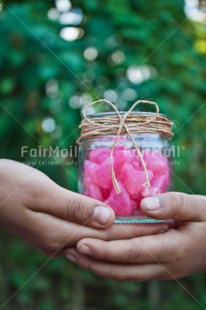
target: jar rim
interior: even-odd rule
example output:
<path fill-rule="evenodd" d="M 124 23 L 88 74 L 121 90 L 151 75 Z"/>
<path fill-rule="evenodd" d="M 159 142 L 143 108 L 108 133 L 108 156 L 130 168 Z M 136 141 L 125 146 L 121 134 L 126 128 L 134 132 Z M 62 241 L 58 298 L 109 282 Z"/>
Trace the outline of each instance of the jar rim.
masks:
<path fill-rule="evenodd" d="M 114 111 L 111 111 L 107 112 L 101 112 L 92 114 L 88 114 L 87 117 L 90 118 L 103 117 L 116 115 L 118 114 Z M 137 111 L 133 111 L 129 114 L 132 115 L 145 115 L 152 116 L 156 114 L 155 112 L 151 112 Z M 160 113 L 158 113 L 158 115 L 164 117 L 168 119 L 168 116 L 164 114 Z M 129 111 L 119 111 L 119 114 L 122 115 L 123 115 Z"/>
<path fill-rule="evenodd" d="M 133 138 L 136 139 L 143 139 L 147 138 L 156 139 L 154 138 L 161 139 L 166 138 L 168 141 L 170 138 L 165 137 L 158 133 L 142 133 L 140 134 L 133 134 Z M 122 137 L 126 138 L 127 137 L 130 141 L 130 138 L 128 134 L 124 134 L 119 136 L 121 137 L 118 139 L 118 143 L 122 141 L 126 140 L 128 139 L 122 139 Z M 102 137 L 107 139 L 104 140 L 115 140 L 116 136 L 117 135 L 107 135 L 106 137 Z M 87 141 L 91 140 L 99 140 L 99 137 L 93 137 L 89 138 L 86 138 Z"/>

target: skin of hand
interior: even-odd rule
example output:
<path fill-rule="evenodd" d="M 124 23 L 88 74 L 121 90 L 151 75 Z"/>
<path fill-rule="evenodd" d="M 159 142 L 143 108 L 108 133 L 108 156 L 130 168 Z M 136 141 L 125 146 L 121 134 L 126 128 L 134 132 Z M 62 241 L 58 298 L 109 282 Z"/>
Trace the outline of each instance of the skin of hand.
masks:
<path fill-rule="evenodd" d="M 17 235 L 29 243 L 38 250 L 48 256 L 57 257 L 63 255 L 65 248 L 71 247 L 76 245 L 78 241 L 86 237 L 105 240 L 125 239 L 129 238 L 133 235 L 138 236 L 157 233 L 168 230 L 168 224 L 161 224 L 137 227 L 133 225 L 129 225 L 127 230 L 122 229 L 120 225 L 112 225 L 115 217 L 113 210 L 101 202 L 85 196 L 67 190 L 59 186 L 43 173 L 35 169 L 15 161 L 0 159 L 0 227 Z"/>
<path fill-rule="evenodd" d="M 206 271 L 206 246 L 205 242 L 206 230 L 206 197 L 198 195 L 190 195 L 172 192 L 142 200 L 141 207 L 144 212 L 150 217 L 157 219 L 173 219 L 177 224 L 176 228 L 169 229 L 166 233 L 150 236 L 145 236 L 128 240 L 108 241 L 86 238 L 78 242 L 77 249 L 69 249 L 65 251 L 66 257 L 79 265 L 101 276 L 119 281 L 145 281 L 154 279 L 165 280 L 172 280 L 184 277 L 191 274 L 198 273 Z"/>

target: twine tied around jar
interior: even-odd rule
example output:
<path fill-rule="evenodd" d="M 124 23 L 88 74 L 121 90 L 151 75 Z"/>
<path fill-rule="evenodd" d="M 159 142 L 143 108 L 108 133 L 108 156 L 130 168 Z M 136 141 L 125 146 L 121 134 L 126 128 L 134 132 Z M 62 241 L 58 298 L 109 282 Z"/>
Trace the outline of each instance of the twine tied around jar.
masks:
<path fill-rule="evenodd" d="M 105 99 L 101 99 L 94 101 L 84 107 L 82 111 L 83 119 L 79 127 L 81 130 L 81 134 L 77 142 L 80 146 L 83 139 L 88 138 L 96 138 L 115 135 L 114 143 L 113 144 L 110 155 L 111 171 L 112 182 L 114 187 L 117 194 L 122 193 L 115 175 L 113 161 L 113 153 L 116 145 L 120 136 L 125 134 L 129 136 L 140 158 L 145 174 L 146 181 L 145 184 L 146 187 L 151 187 L 150 182 L 146 165 L 141 152 L 138 146 L 133 137 L 133 134 L 154 133 L 158 133 L 170 137 L 174 136 L 171 130 L 173 124 L 168 118 L 164 116 L 159 114 L 159 107 L 157 103 L 152 101 L 144 100 L 139 100 L 135 102 L 129 110 L 122 115 L 118 110 L 116 106 L 109 101 Z M 115 110 L 116 114 L 102 117 L 92 117 L 92 119 L 88 118 L 86 114 L 86 110 L 91 106 L 96 104 L 102 102 L 110 106 Z M 135 107 L 141 103 L 146 103 L 144 104 L 154 105 L 156 109 L 156 113 L 152 117 L 147 113 L 135 114 L 131 114 Z"/>

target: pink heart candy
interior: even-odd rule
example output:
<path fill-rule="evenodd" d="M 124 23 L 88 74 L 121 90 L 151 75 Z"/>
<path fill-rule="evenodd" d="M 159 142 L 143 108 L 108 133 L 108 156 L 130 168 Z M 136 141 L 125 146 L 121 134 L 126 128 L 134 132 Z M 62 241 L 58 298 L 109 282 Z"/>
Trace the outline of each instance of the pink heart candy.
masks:
<path fill-rule="evenodd" d="M 165 169 L 168 169 L 168 162 L 167 158 L 162 155 L 160 151 L 154 150 L 145 150 L 143 153 L 143 158 L 144 158 L 147 169 L 151 170 L 155 173 L 163 173 Z"/>
<path fill-rule="evenodd" d="M 121 169 L 123 165 L 127 163 L 127 164 L 131 164 L 133 162 L 134 158 L 132 155 L 132 153 L 126 149 L 124 150 L 119 150 L 114 151 L 114 167 L 118 172 L 120 168 Z"/>
<path fill-rule="evenodd" d="M 139 197 L 139 193 L 141 190 L 146 181 L 146 178 L 145 171 L 139 171 L 135 169 L 132 165 L 126 164 L 122 167 L 121 174 L 123 183 L 125 187 L 131 196 L 132 199 L 136 199 Z M 153 176 L 153 172 L 147 169 L 149 178 L 151 180 Z"/>
<path fill-rule="evenodd" d="M 132 210 L 133 206 L 134 207 L 128 193 L 124 187 L 120 182 L 119 185 L 121 190 L 121 194 L 117 194 L 114 188 L 113 188 L 111 193 L 108 199 L 106 200 L 105 201 L 106 204 L 113 208 L 114 211 L 116 215 L 122 216 L 126 216 L 131 214 Z"/>
<path fill-rule="evenodd" d="M 93 181 L 95 183 L 102 188 L 107 189 L 112 187 L 111 173 L 111 169 L 110 158 L 108 156 L 101 164 L 91 163 L 91 161 L 88 167 L 88 173 L 90 177 Z"/>
<path fill-rule="evenodd" d="M 98 148 L 91 151 L 89 155 L 89 160 L 94 163 L 100 164 L 108 157 L 109 157 L 111 150 L 111 149 L 104 147 L 100 147 L 102 148 Z"/>
<path fill-rule="evenodd" d="M 88 185 L 88 186 L 85 191 L 84 194 L 85 195 L 98 200 L 100 201 L 104 201 L 103 200 L 102 194 L 100 189 L 97 185 L 93 184 L 92 184 Z"/>
<path fill-rule="evenodd" d="M 169 183 L 169 170 L 164 170 L 166 171 L 162 174 L 157 174 L 153 180 L 152 179 L 151 185 L 152 187 L 157 188 L 159 192 L 157 193 L 162 193 L 166 191 L 164 190 L 166 190 Z"/>

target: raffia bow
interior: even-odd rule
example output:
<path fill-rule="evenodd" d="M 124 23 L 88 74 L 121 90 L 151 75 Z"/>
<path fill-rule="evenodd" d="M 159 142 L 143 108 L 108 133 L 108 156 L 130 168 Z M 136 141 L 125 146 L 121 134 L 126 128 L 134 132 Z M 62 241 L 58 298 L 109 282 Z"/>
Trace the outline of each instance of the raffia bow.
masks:
<path fill-rule="evenodd" d="M 111 171 L 112 182 L 114 187 L 117 194 L 122 193 L 115 175 L 113 161 L 113 154 L 114 150 L 119 138 L 121 134 L 126 134 L 130 137 L 133 144 L 140 158 L 145 174 L 146 181 L 145 184 L 146 187 L 150 187 L 150 182 L 146 165 L 141 152 L 138 146 L 133 137 L 133 134 L 150 133 L 159 133 L 169 137 L 173 136 L 173 133 L 171 132 L 172 124 L 165 116 L 159 114 L 159 105 L 155 102 L 144 100 L 139 100 L 135 102 L 132 106 L 125 114 L 121 115 L 116 106 L 109 101 L 105 99 L 99 99 L 88 104 L 82 111 L 83 119 L 79 127 L 80 127 L 82 131 L 77 143 L 81 144 L 83 139 L 88 138 L 95 138 L 108 136 L 115 135 L 114 143 L 113 144 L 110 155 Z M 86 116 L 86 110 L 91 106 L 100 102 L 103 102 L 108 105 L 112 107 L 115 111 L 116 115 L 107 116 L 101 117 L 93 117 L 92 120 Z M 154 105 L 156 109 L 156 113 L 151 117 L 149 113 L 145 114 L 139 114 L 131 115 L 131 113 L 137 105 L 141 103 L 146 103 L 144 104 Z"/>

